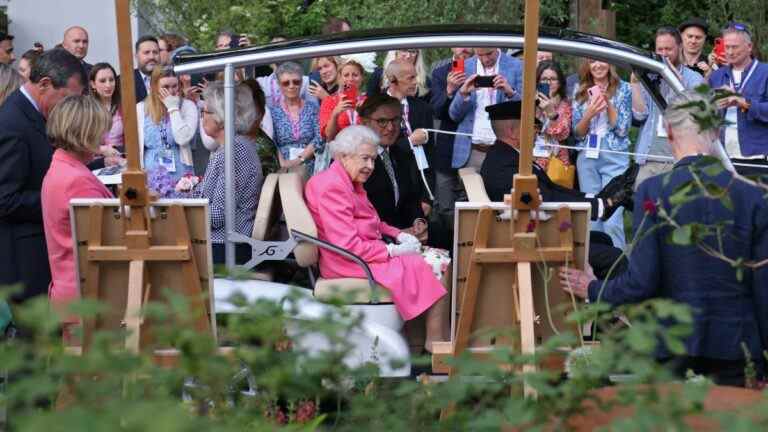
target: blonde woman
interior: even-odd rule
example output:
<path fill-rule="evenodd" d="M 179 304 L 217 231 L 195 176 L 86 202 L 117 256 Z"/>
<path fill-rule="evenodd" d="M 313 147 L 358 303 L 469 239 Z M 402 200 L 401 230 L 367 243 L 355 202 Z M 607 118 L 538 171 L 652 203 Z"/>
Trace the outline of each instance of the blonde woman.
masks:
<path fill-rule="evenodd" d="M 370 95 L 375 94 L 384 93 L 390 84 L 387 78 L 383 72 L 392 61 L 397 60 L 406 60 L 412 62 L 416 70 L 417 83 L 418 87 L 416 97 L 428 103 L 431 101 L 429 96 L 431 81 L 424 59 L 422 50 L 418 49 L 404 49 L 402 50 L 392 50 L 387 53 L 382 67 L 375 70 L 367 84 L 367 93 Z"/>
<path fill-rule="evenodd" d="M 74 198 L 111 198 L 112 194 L 91 172 L 86 165 L 99 151 L 103 136 L 110 128 L 111 114 L 93 97 L 81 95 L 67 96 L 52 109 L 47 122 L 47 133 L 52 145 L 55 149 L 50 166 L 43 180 L 41 192 L 42 216 L 52 279 L 49 291 L 49 298 L 55 311 L 60 314 L 64 322 L 64 336 L 66 341 L 69 336 L 69 329 L 78 319 L 67 314 L 67 306 L 78 297 L 69 210 L 69 201 Z"/>
<path fill-rule="evenodd" d="M 0 64 L 0 106 L 9 95 L 20 88 L 24 81 L 24 79 L 17 70 L 6 64 Z"/>
<path fill-rule="evenodd" d="M 150 84 L 150 92 L 145 100 L 137 104 L 137 117 L 139 124 L 139 144 L 145 169 L 149 172 L 164 170 L 173 184 L 187 174 L 193 174 L 193 162 L 190 144 L 198 126 L 199 116 L 197 106 L 191 101 L 180 97 L 180 86 L 179 79 L 170 68 L 157 67 L 152 72 Z"/>

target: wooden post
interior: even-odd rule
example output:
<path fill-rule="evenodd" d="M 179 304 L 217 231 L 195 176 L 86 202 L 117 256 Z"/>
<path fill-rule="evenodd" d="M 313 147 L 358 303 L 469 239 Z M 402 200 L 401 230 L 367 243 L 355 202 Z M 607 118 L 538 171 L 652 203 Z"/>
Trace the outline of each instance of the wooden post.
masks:
<path fill-rule="evenodd" d="M 524 51 L 523 94 L 522 103 L 519 169 L 518 173 L 524 176 L 532 174 L 532 149 L 535 136 L 534 125 L 535 110 L 537 53 L 538 45 L 539 13 L 539 0 L 526 0 L 524 27 Z"/>

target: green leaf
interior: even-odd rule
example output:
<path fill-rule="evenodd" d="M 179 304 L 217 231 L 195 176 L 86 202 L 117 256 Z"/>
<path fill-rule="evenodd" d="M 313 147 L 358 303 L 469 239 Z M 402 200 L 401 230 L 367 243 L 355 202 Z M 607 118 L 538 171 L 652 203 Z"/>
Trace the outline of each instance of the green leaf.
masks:
<path fill-rule="evenodd" d="M 692 244 L 692 238 L 693 230 L 690 225 L 685 225 L 675 229 L 672 234 L 672 243 L 678 245 L 683 246 L 687 246 Z"/>
<path fill-rule="evenodd" d="M 690 182 L 681 187 L 670 196 L 669 200 L 670 204 L 674 207 L 679 206 L 691 200 L 693 198 L 688 196 L 693 188 L 693 184 L 694 183 Z"/>

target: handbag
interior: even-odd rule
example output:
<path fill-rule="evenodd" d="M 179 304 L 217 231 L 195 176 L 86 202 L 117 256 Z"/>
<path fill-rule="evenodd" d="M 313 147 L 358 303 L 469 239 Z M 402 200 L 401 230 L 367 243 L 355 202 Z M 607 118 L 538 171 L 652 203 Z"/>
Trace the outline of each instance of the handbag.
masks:
<path fill-rule="evenodd" d="M 546 172 L 549 178 L 555 183 L 561 186 L 571 189 L 574 187 L 575 175 L 576 168 L 574 164 L 566 165 L 558 158 L 556 154 L 550 156 Z"/>

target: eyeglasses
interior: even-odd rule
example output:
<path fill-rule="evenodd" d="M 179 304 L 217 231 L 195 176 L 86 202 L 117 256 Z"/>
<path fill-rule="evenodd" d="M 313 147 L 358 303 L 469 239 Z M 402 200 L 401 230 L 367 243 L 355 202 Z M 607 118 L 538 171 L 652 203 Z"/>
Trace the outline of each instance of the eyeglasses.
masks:
<path fill-rule="evenodd" d="M 539 82 L 546 83 L 551 83 L 558 82 L 558 80 L 557 78 L 553 78 L 543 77 L 539 79 Z"/>
<path fill-rule="evenodd" d="M 301 85 L 302 84 L 302 80 L 300 79 L 296 79 L 294 80 L 289 80 L 281 81 L 280 84 L 283 87 L 289 87 L 292 83 L 292 85 L 297 87 Z"/>
<path fill-rule="evenodd" d="M 413 56 L 419 55 L 418 54 L 418 50 L 416 49 L 410 49 L 406 50 L 398 50 L 399 53 L 403 54 L 407 54 Z"/>
<path fill-rule="evenodd" d="M 380 128 L 384 128 L 388 126 L 387 125 L 391 124 L 394 126 L 398 126 L 402 123 L 402 119 L 404 119 L 400 116 L 395 116 L 397 117 L 389 118 L 371 118 L 372 121 L 376 122 L 376 123 Z"/>
<path fill-rule="evenodd" d="M 738 22 L 730 21 L 732 22 L 727 23 L 726 28 L 725 26 L 724 30 L 734 30 L 744 32 L 751 36 L 751 33 L 746 25 Z"/>

